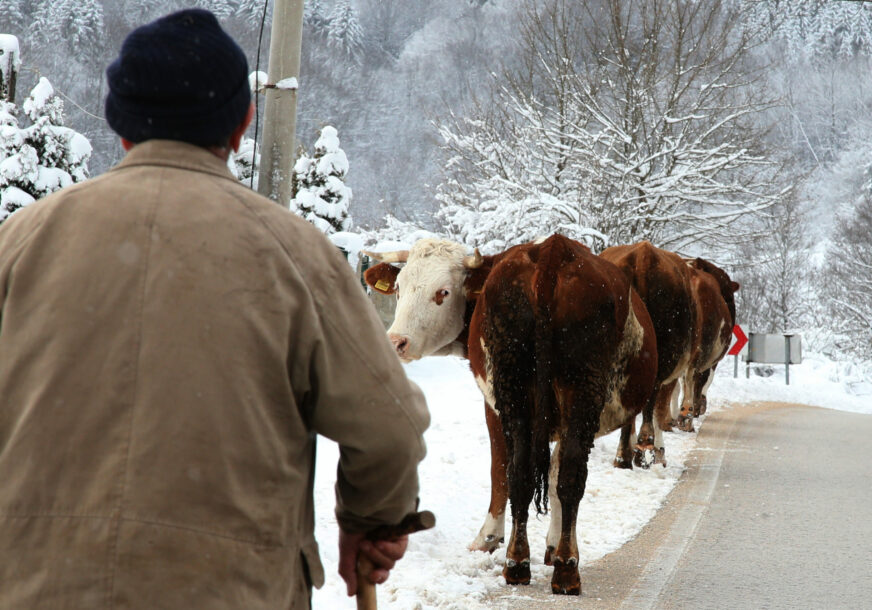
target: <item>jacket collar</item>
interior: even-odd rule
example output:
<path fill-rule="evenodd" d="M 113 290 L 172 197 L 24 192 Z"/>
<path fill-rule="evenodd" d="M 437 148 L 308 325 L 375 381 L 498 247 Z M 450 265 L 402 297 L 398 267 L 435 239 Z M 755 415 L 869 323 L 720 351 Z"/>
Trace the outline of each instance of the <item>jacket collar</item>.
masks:
<path fill-rule="evenodd" d="M 155 139 L 145 141 L 135 145 L 126 155 L 122 161 L 109 171 L 115 171 L 130 167 L 147 165 L 178 168 L 211 174 L 220 177 L 236 180 L 228 168 L 227 163 L 205 148 L 179 141 Z"/>

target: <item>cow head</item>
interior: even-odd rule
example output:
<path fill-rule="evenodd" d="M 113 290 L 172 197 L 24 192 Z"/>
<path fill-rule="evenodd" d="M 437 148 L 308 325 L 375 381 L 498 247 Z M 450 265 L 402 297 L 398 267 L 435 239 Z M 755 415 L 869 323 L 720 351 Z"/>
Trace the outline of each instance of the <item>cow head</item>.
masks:
<path fill-rule="evenodd" d="M 409 362 L 435 353 L 453 343 L 464 329 L 468 287 L 464 285 L 470 271 L 481 267 L 483 260 L 477 249 L 473 255 L 467 255 L 465 245 L 434 239 L 424 239 L 417 241 L 409 251 L 386 253 L 364 253 L 383 262 L 366 271 L 365 278 L 367 284 L 375 290 L 384 294 L 396 294 L 397 302 L 394 322 L 387 331 L 401 361 Z M 406 262 L 401 270 L 388 263 Z"/>

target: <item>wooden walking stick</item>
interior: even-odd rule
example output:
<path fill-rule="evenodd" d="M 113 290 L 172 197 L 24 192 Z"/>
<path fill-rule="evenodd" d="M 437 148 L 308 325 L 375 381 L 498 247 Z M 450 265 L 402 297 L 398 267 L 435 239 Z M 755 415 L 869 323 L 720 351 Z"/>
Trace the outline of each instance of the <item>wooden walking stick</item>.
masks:
<path fill-rule="evenodd" d="M 399 524 L 393 525 L 380 526 L 367 533 L 366 538 L 374 542 L 380 540 L 392 539 L 434 527 L 435 523 L 435 517 L 431 511 L 422 511 L 408 514 Z M 374 568 L 372 562 L 365 556 L 360 553 L 357 564 L 357 610 L 377 610 L 376 586 L 368 578 Z"/>

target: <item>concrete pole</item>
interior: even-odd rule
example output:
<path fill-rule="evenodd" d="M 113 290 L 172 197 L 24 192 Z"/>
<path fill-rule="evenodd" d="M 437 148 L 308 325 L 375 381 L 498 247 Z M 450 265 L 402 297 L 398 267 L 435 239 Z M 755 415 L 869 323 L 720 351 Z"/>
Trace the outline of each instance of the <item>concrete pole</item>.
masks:
<path fill-rule="evenodd" d="M 290 79 L 297 79 L 299 75 L 302 32 L 303 0 L 276 0 L 273 15 L 268 72 L 268 82 L 265 92 L 264 130 L 259 177 L 258 192 L 272 199 L 283 206 L 289 206 L 292 184 L 290 172 L 294 161 L 297 93 L 295 84 L 288 84 Z"/>

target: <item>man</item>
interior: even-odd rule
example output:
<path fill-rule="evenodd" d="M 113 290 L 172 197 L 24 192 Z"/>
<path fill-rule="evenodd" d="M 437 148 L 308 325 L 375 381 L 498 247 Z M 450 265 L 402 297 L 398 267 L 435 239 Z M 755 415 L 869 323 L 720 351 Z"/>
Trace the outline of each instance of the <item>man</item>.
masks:
<path fill-rule="evenodd" d="M 312 226 L 234 180 L 225 165 L 230 149 L 236 149 L 252 115 L 245 56 L 208 11 L 186 9 L 132 31 L 108 71 L 107 120 L 129 152 L 122 162 L 104 175 L 47 197 L 14 214 L 0 228 L 0 608 L 308 608 L 311 585 L 320 586 L 324 578 L 315 541 L 312 490 L 317 432 L 340 444 L 336 514 L 340 529 L 340 571 L 351 595 L 356 591 L 355 561 L 361 551 L 377 565 L 372 582 L 382 582 L 405 549 L 406 539 L 364 543 L 363 533 L 378 525 L 396 523 L 417 507 L 417 465 L 425 453 L 422 435 L 430 418 L 419 389 L 408 381 L 373 310 L 340 253 Z"/>

